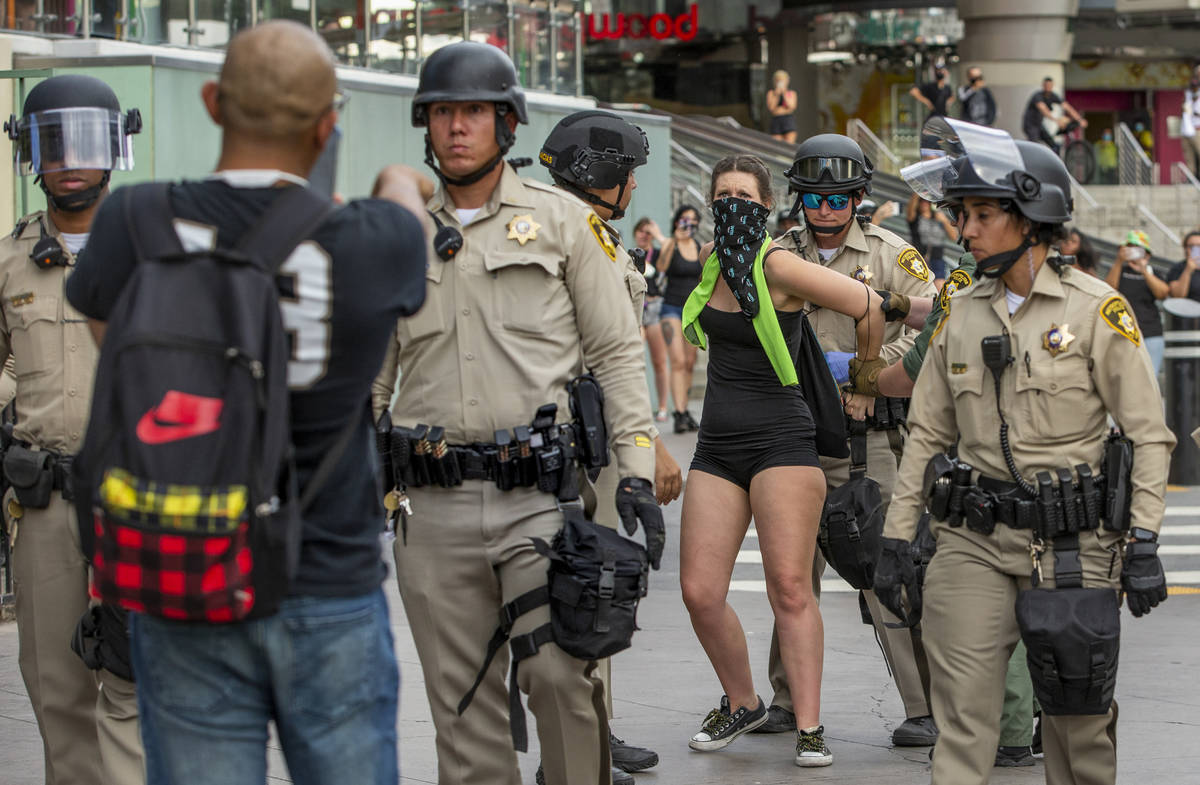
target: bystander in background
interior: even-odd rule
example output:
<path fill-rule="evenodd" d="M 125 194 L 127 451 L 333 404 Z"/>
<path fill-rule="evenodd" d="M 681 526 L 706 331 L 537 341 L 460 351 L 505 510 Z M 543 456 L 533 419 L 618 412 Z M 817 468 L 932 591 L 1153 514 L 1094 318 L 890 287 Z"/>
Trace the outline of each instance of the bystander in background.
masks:
<path fill-rule="evenodd" d="M 1106 282 L 1125 296 L 1136 317 L 1156 374 L 1160 372 L 1163 360 L 1164 347 L 1163 326 L 1157 303 L 1168 296 L 1169 284 L 1157 277 L 1149 260 L 1152 252 L 1147 234 L 1138 230 L 1131 230 L 1127 234 L 1106 277 Z"/>
<path fill-rule="evenodd" d="M 1094 149 L 1098 172 L 1098 180 L 1100 184 L 1118 184 L 1118 153 L 1112 129 L 1108 128 L 1103 131 L 1101 139 L 1094 144 Z"/>
<path fill-rule="evenodd" d="M 982 70 L 977 66 L 973 66 L 967 69 L 967 84 L 958 86 L 957 97 L 961 107 L 960 112 L 963 119 L 979 125 L 991 126 L 995 122 L 997 110 L 995 101 L 991 91 L 986 85 Z"/>
<path fill-rule="evenodd" d="M 1167 276 L 1169 287 L 1169 296 L 1174 297 L 1185 297 L 1200 301 L 1200 277 L 1194 276 L 1195 272 L 1200 265 L 1200 229 L 1187 233 L 1183 241 L 1185 258 L 1173 267 Z"/>
<path fill-rule="evenodd" d="M 1074 257 L 1076 266 L 1081 270 L 1096 277 L 1096 254 L 1089 240 L 1076 229 L 1072 228 L 1067 230 L 1067 238 L 1060 243 L 1059 250 L 1061 255 Z"/>
<path fill-rule="evenodd" d="M 661 317 L 662 296 L 666 281 L 665 270 L 658 270 L 659 250 L 665 239 L 655 221 L 648 217 L 643 217 L 635 224 L 634 237 L 637 248 L 645 250 L 645 274 L 647 287 L 642 316 L 642 334 L 648 348 L 654 374 L 657 408 L 655 419 L 659 422 L 666 422 L 669 417 L 667 406 L 669 391 L 669 379 L 667 361 L 667 347 L 663 337 L 660 321 Z"/>
<path fill-rule="evenodd" d="M 914 193 L 910 198 L 907 204 L 905 217 L 909 225 L 911 241 L 933 273 L 934 284 L 939 290 L 946 276 L 946 266 L 944 258 L 943 244 L 948 239 L 953 242 L 958 239 L 958 231 L 943 211 L 935 209 L 933 204 Z"/>
<path fill-rule="evenodd" d="M 1184 100 L 1181 117 L 1180 132 L 1183 139 L 1182 146 L 1189 165 L 1193 173 L 1200 177 L 1200 138 L 1197 134 L 1197 129 L 1200 125 L 1200 64 L 1194 68 L 1191 79 L 1184 92 Z"/>
<path fill-rule="evenodd" d="M 944 66 L 938 65 L 935 71 L 935 80 L 913 87 L 909 92 L 915 99 L 929 110 L 929 116 L 945 116 L 950 106 L 955 101 L 953 91 L 948 82 L 948 72 Z"/>
<path fill-rule="evenodd" d="M 783 70 L 777 70 L 773 77 L 773 86 L 767 93 L 767 105 L 771 115 L 768 133 L 777 140 L 792 144 L 796 143 L 797 133 L 794 113 L 797 107 L 797 96 L 794 90 L 789 89 L 789 74 Z"/>

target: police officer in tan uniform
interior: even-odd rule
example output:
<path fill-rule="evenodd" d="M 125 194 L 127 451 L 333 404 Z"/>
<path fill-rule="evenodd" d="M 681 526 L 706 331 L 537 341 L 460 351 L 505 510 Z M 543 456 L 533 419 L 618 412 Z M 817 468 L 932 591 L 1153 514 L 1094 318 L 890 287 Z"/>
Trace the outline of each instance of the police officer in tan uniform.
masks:
<path fill-rule="evenodd" d="M 798 193 L 797 208 L 802 207 L 807 227 L 790 230 L 779 241 L 780 245 L 813 262 L 844 273 L 876 289 L 896 292 L 918 299 L 936 295 L 931 272 L 916 249 L 890 231 L 855 219 L 855 209 L 869 188 L 873 167 L 854 141 L 838 134 L 822 134 L 808 139 L 798 147 L 793 165 L 787 174 L 790 190 Z M 928 674 L 918 632 L 891 626 L 898 623 L 867 590 L 864 594 L 870 615 L 905 708 L 906 720 L 893 731 L 893 743 L 904 746 L 933 745 L 936 735 L 928 705 Z M 891 497 L 898 470 L 894 450 L 900 447 L 900 438 L 896 423 L 885 420 L 882 407 L 867 435 L 867 475 L 879 483 L 884 502 Z M 780 732 L 793 729 L 792 700 L 780 658 L 777 634 L 773 633 L 770 657 L 770 679 L 775 690 L 767 722 L 757 732 Z M 809 316 L 814 330 L 825 352 L 855 353 L 855 320 L 826 309 L 818 309 Z M 913 344 L 916 333 L 893 321 L 886 329 L 880 358 L 889 365 L 900 359 Z M 820 459 L 830 492 L 849 480 L 850 459 Z M 819 598 L 819 581 L 825 565 L 818 550 L 813 572 L 815 593 Z M 849 404 L 863 408 L 872 405 L 861 396 Z"/>
<path fill-rule="evenodd" d="M 134 685 L 106 669 L 90 670 L 72 649 L 72 638 L 83 615 L 89 610 L 88 573 L 68 484 L 71 457 L 80 447 L 86 426 L 97 352 L 85 318 L 67 302 L 63 290 L 101 200 L 107 195 L 111 170 L 133 168 L 130 135 L 141 128 L 137 109 L 123 115 L 114 92 L 98 78 L 72 75 L 53 77 L 36 85 L 26 97 L 22 118 L 6 125 L 16 143 L 15 164 L 18 175 L 36 174 L 47 199 L 47 209 L 24 217 L 0 245 L 0 356 L 12 359 L 17 380 L 15 442 L 5 454 L 4 470 L 14 489 L 5 498 L 13 549 L 20 668 L 44 743 L 46 781 L 58 785 L 122 785 L 145 781 Z M 108 629 L 105 634 L 123 635 L 125 631 Z"/>
<path fill-rule="evenodd" d="M 647 286 L 644 274 L 644 252 L 639 250 L 640 266 L 621 243 L 621 235 L 609 222 L 623 218 L 637 184 L 633 170 L 646 162 L 649 151 L 648 141 L 643 130 L 613 113 L 600 110 L 588 110 L 569 115 L 558 122 L 548 136 L 539 155 L 539 162 L 548 169 L 555 184 L 590 204 L 610 239 L 617 263 L 624 271 L 624 279 L 636 319 L 640 322 Z M 613 785 L 632 781 L 628 773 L 649 769 L 658 764 L 658 753 L 629 744 L 609 733 L 614 766 Z M 651 425 L 656 453 L 655 485 L 659 504 L 666 504 L 678 497 L 682 484 L 681 471 L 661 440 L 656 427 Z M 615 530 L 619 522 L 617 511 L 612 503 L 622 471 L 615 461 L 600 472 L 593 484 L 596 501 L 595 521 Z M 599 664 L 599 672 L 605 683 L 608 715 L 612 720 L 611 666 L 607 658 Z"/>
<path fill-rule="evenodd" d="M 658 565 L 666 537 L 653 493 L 654 459 L 649 398 L 639 334 L 612 243 L 599 218 L 573 195 L 519 176 L 502 158 L 513 142 L 517 123 L 526 121 L 525 101 L 512 62 L 496 47 L 468 42 L 442 47 L 424 62 L 414 103 L 414 125 L 427 127 L 427 162 L 443 182 L 427 206 L 444 229 L 461 233 L 461 248 L 429 265 L 427 303 L 416 316 L 401 321 L 375 388 L 375 411 L 387 407 L 398 370 L 401 378 L 393 409 L 395 422 L 406 428 L 427 423 L 450 446 L 482 445 L 490 451 L 530 423 L 540 406 L 556 403 L 558 423 L 570 419 L 566 384 L 588 368 L 603 388 L 609 444 L 622 473 L 616 501 L 628 531 L 642 523 L 652 564 Z M 452 487 L 425 486 L 409 490 L 411 510 L 394 545 L 400 589 L 420 657 L 436 729 L 440 784 L 518 785 L 520 779 L 509 731 L 510 709 L 503 678 L 509 657 L 503 651 L 488 669 L 470 705 L 460 714 L 457 708 L 479 671 L 501 607 L 546 583 L 548 561 L 533 548 L 529 538 L 552 539 L 564 518 L 554 495 L 521 485 L 504 490 L 479 471 Z M 572 658 L 550 640 L 520 661 L 517 680 L 536 718 L 545 779 L 551 785 L 592 785 L 610 782 L 609 738 L 603 690 L 595 662 Z M 522 642 L 549 620 L 545 605 L 517 614 L 511 632 L 515 652 L 530 653 Z M 523 433 L 512 449 L 529 444 Z"/>
<path fill-rule="evenodd" d="M 973 287 L 952 297 L 916 382 L 899 482 L 888 514 L 874 587 L 881 601 L 910 624 L 921 611 L 932 679 L 932 707 L 941 733 L 933 760 L 934 785 L 974 785 L 988 782 L 998 740 L 1006 664 L 1019 638 L 1026 644 L 1035 690 L 1042 704 L 1046 781 L 1054 785 L 1112 785 L 1116 777 L 1116 704 L 1111 701 L 1119 642 L 1119 590 L 1124 590 L 1130 610 L 1138 617 L 1166 598 L 1166 584 L 1156 550 L 1172 437 L 1159 406 L 1151 362 L 1126 301 L 1108 286 L 1068 265 L 1051 250 L 1070 217 L 1070 181 L 1063 163 L 1044 146 L 1019 145 L 1003 132 L 936 117 L 927 127 L 950 155 L 906 169 L 906 178 L 925 198 L 961 200 L 965 214 L 964 233 L 983 276 Z M 909 544 L 924 506 L 932 512 L 937 551 L 926 572 L 923 602 L 915 582 Z M 856 389 L 871 390 L 876 379 L 851 365 Z M 1110 415 L 1125 435 L 1107 437 Z M 957 440 L 957 458 L 944 455 Z"/>

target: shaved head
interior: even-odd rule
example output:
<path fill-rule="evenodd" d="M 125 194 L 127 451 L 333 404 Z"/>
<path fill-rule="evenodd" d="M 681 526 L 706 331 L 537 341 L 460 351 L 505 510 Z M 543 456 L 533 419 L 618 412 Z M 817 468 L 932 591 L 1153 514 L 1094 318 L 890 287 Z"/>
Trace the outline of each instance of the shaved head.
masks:
<path fill-rule="evenodd" d="M 309 28 L 293 21 L 273 20 L 258 25 L 236 35 L 229 45 L 218 83 L 218 100 L 222 124 L 226 131 L 268 139 L 292 137 L 308 131 L 332 107 L 336 85 L 333 54 L 322 38 Z"/>

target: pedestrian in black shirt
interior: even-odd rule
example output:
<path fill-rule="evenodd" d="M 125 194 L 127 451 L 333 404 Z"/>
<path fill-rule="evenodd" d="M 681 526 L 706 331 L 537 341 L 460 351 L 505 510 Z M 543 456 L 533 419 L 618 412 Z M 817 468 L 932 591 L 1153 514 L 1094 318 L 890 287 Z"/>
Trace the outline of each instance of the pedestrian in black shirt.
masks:
<path fill-rule="evenodd" d="M 396 168 L 387 169 L 375 187 L 384 198 L 355 201 L 330 214 L 279 268 L 282 320 L 291 337 L 288 376 L 292 441 L 300 491 L 353 415 L 362 418 L 357 432 L 304 514 L 299 570 L 276 615 L 230 624 L 181 623 L 132 613 L 132 645 L 149 782 L 201 785 L 265 781 L 268 723 L 273 720 L 288 768 L 311 782 L 397 783 L 396 723 L 398 676 L 382 584 L 386 571 L 379 544 L 383 518 L 373 466 L 370 389 L 398 318 L 415 312 L 424 300 L 426 234 L 417 216 L 425 214 L 415 181 Z M 208 179 L 175 184 L 168 193 L 177 235 L 186 250 L 233 246 L 283 191 L 301 186 L 338 121 L 333 53 L 313 31 L 291 21 L 270 21 L 242 33 L 232 40 L 218 81 L 205 84 L 202 94 L 207 111 L 223 132 L 218 168 Z M 68 299 L 102 331 L 136 265 L 125 196 L 120 189 L 104 203 L 67 289 Z"/>
<path fill-rule="evenodd" d="M 1156 276 L 1153 266 L 1149 263 L 1151 252 L 1148 236 L 1143 231 L 1131 230 L 1127 234 L 1107 275 L 1105 282 L 1125 296 L 1133 311 L 1144 340 L 1156 374 L 1160 371 L 1164 355 L 1163 326 L 1156 301 L 1166 298 L 1169 292 L 1169 284 Z"/>
<path fill-rule="evenodd" d="M 970 122 L 980 125 L 991 126 L 995 121 L 997 109 L 995 101 L 990 88 L 986 86 L 982 70 L 976 66 L 971 66 L 967 72 L 967 85 L 960 85 L 957 91 L 957 97 L 961 107 L 961 118 Z"/>
<path fill-rule="evenodd" d="M 1073 107 L 1054 91 L 1054 80 L 1048 76 L 1043 79 L 1042 88 L 1031 96 L 1024 111 L 1022 126 L 1026 137 L 1031 141 L 1042 142 L 1058 153 L 1061 148 L 1055 137 L 1046 128 L 1043 120 L 1046 119 L 1057 125 L 1060 133 L 1072 130 L 1074 122 L 1081 128 L 1086 128 L 1088 123 Z M 1062 105 L 1061 113 L 1056 113 L 1054 109 L 1055 105 Z"/>
<path fill-rule="evenodd" d="M 1192 231 L 1187 234 L 1183 241 L 1185 256 L 1183 260 L 1175 264 L 1167 275 L 1167 280 L 1169 284 L 1169 293 L 1171 297 L 1182 297 L 1200 301 L 1200 276 L 1194 276 L 1195 271 L 1200 267 L 1200 231 Z"/>
<path fill-rule="evenodd" d="M 955 101 L 953 91 L 948 82 L 948 72 L 944 67 L 938 66 L 935 72 L 935 81 L 916 86 L 910 90 L 910 94 L 930 111 L 929 116 L 945 116 L 950 106 Z"/>

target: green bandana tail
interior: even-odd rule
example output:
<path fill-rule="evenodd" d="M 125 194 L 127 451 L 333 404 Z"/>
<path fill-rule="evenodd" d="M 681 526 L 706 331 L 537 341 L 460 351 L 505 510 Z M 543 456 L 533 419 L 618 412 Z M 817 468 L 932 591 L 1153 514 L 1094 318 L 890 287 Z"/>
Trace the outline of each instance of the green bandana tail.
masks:
<path fill-rule="evenodd" d="M 798 384 L 796 370 L 773 306 L 763 270 L 763 261 L 772 241 L 768 234 L 760 248 L 753 265 L 753 277 L 759 301 L 762 305 L 752 321 L 756 334 L 782 385 L 789 386 Z M 720 274 L 719 264 L 715 251 L 705 262 L 700 283 L 690 294 L 683 308 L 683 333 L 686 340 L 702 349 L 706 349 L 706 336 L 699 322 L 699 315 L 711 297 L 716 282 Z"/>

